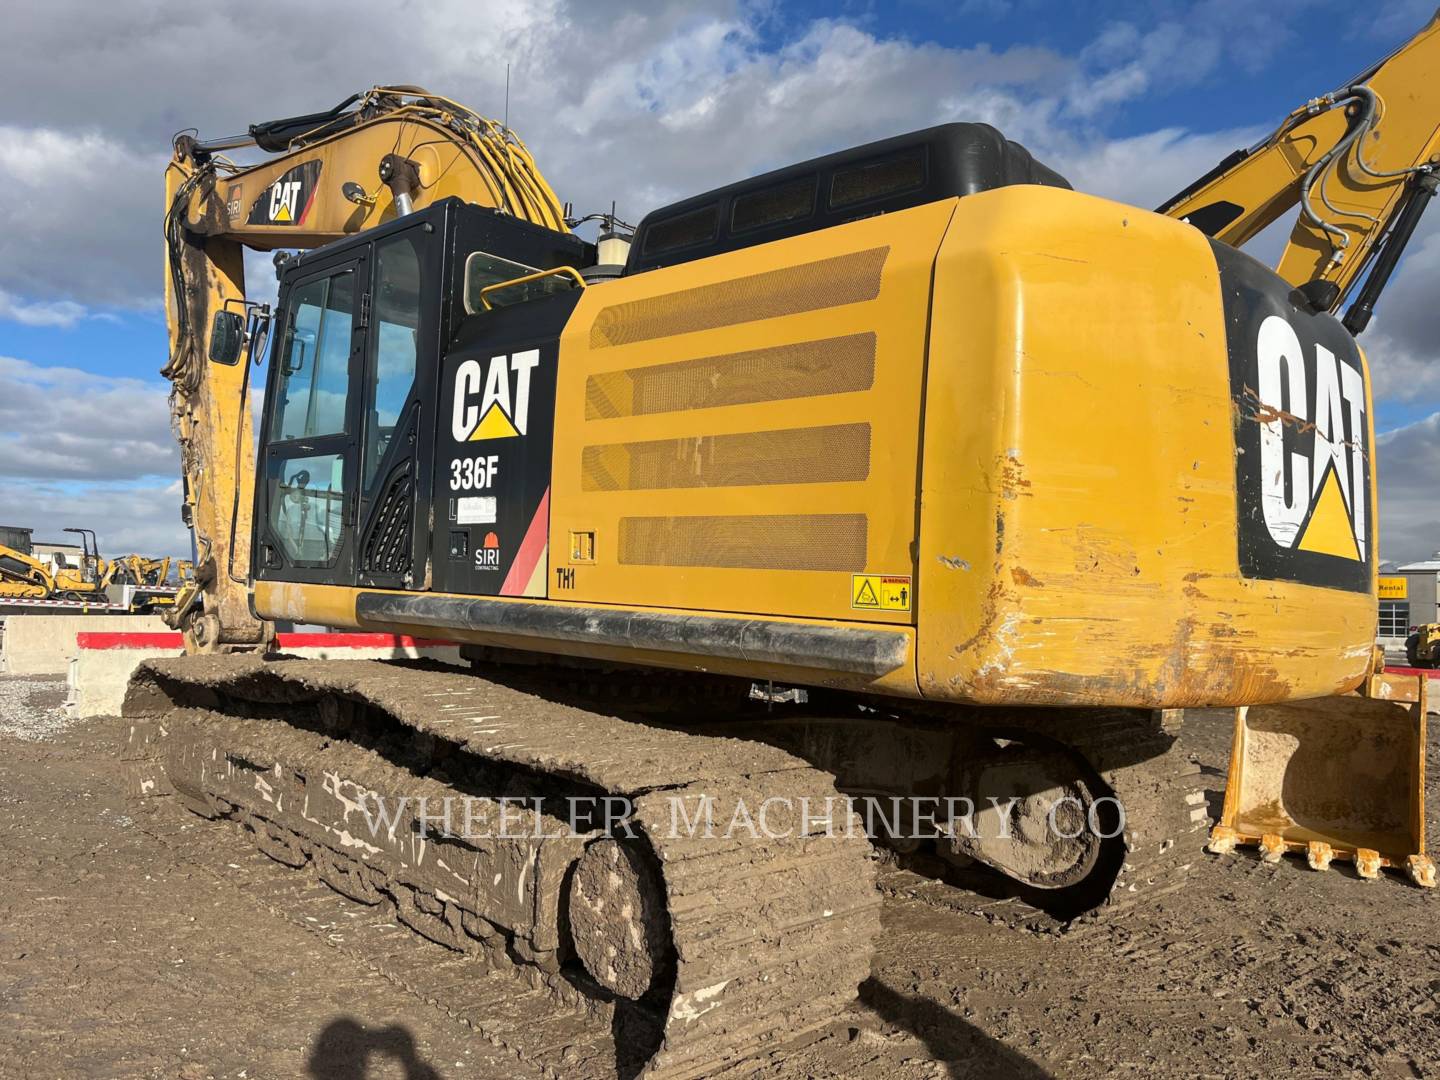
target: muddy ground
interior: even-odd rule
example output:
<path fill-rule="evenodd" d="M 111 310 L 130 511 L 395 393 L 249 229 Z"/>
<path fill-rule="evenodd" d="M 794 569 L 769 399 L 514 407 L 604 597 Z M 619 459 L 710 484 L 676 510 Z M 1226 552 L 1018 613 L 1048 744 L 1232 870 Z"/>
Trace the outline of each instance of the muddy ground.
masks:
<path fill-rule="evenodd" d="M 249 884 L 280 871 L 222 827 L 203 823 L 161 799 L 141 815 L 120 793 L 117 720 L 70 722 L 60 709 L 62 684 L 0 678 L 0 1077 L 308 1077 L 330 1080 L 537 1077 L 540 1070 L 505 1045 L 495 1045 L 357 954 L 342 915 L 327 922 L 261 898 Z M 748 1076 L 905 1080 L 975 1077 L 1440 1076 L 1440 894 L 1417 890 L 1398 878 L 1364 884 L 1345 869 L 1317 875 L 1293 860 L 1274 867 L 1244 854 L 1223 859 L 1203 855 L 1189 889 L 1118 925 L 1083 925 L 1060 934 L 1000 926 L 892 877 L 876 962 L 860 1002 L 818 1041 L 756 1061 Z M 1229 734 L 1222 717 L 1200 715 L 1189 720 L 1184 739 L 1208 773 L 1212 807 L 1217 808 Z M 167 836 L 194 836 L 194 829 L 215 829 L 215 853 L 204 866 L 186 859 Z M 1440 756 L 1431 750 L 1429 804 L 1440 807 Z"/>

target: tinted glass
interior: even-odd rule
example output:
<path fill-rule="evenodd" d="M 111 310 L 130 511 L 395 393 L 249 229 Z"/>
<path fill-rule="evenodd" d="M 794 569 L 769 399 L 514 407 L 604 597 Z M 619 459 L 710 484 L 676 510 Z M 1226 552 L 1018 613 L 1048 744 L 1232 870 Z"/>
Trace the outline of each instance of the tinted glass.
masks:
<path fill-rule="evenodd" d="M 515 304 L 576 288 L 575 280 L 567 274 L 554 274 L 518 285 L 491 291 L 482 298 L 481 293 L 486 287 L 507 282 L 538 273 L 536 268 L 502 258 L 483 251 L 476 251 L 468 255 L 465 266 L 465 306 L 467 311 L 473 314 L 492 308 Z"/>
<path fill-rule="evenodd" d="M 772 188 L 745 194 L 735 198 L 732 208 L 731 230 L 738 233 L 797 220 L 809 216 L 813 211 L 816 180 L 813 175 Z"/>
<path fill-rule="evenodd" d="M 299 456 L 279 460 L 270 479 L 269 520 L 272 533 L 279 541 L 291 563 L 324 566 L 333 563 L 342 539 L 344 508 L 344 462 L 341 454 Z"/>
<path fill-rule="evenodd" d="M 367 375 L 369 386 L 369 412 L 367 418 L 364 463 L 364 487 L 368 489 L 389 446 L 415 380 L 420 312 L 421 280 L 421 262 L 413 236 L 401 235 L 378 245 L 375 300 L 374 345 Z"/>
<path fill-rule="evenodd" d="M 291 295 L 289 324 L 282 344 L 279 394 L 271 438 L 276 441 L 342 433 L 345 429 L 354 292 L 354 274 L 350 271 L 309 282 L 295 289 Z"/>
<path fill-rule="evenodd" d="M 832 178 L 829 204 L 833 208 L 859 203 L 920 188 L 924 181 L 924 148 L 913 148 L 897 154 L 838 170 Z"/>
<path fill-rule="evenodd" d="M 645 235 L 643 251 L 647 255 L 661 254 L 670 251 L 713 240 L 716 235 L 718 220 L 718 203 L 682 214 L 648 227 Z"/>

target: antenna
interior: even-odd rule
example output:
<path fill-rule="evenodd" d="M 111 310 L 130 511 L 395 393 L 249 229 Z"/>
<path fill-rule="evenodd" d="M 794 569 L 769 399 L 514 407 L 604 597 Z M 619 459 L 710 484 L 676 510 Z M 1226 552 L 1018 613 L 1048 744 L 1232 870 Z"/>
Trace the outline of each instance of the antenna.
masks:
<path fill-rule="evenodd" d="M 510 64 L 507 60 L 506 69 L 505 98 L 503 127 L 508 134 L 508 116 L 510 93 Z"/>

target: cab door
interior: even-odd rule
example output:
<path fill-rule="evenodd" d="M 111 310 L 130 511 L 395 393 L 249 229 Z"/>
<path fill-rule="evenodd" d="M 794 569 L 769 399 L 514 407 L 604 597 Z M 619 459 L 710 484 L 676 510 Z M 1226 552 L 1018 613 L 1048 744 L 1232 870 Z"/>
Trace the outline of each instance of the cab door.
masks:
<path fill-rule="evenodd" d="M 282 323 L 275 343 L 261 450 L 260 482 L 256 500 L 257 546 L 254 571 L 258 579 L 335 584 L 350 584 L 354 574 L 353 524 L 355 516 L 358 467 L 358 404 L 353 390 L 358 384 L 365 336 L 361 311 L 366 260 L 363 249 L 344 260 L 324 264 L 287 284 Z"/>
<path fill-rule="evenodd" d="M 359 393 L 360 423 L 358 513 L 355 585 L 407 589 L 427 588 L 426 555 L 429 548 L 428 515 L 421 517 L 420 505 L 428 505 L 428 454 L 422 463 L 419 447 L 432 445 L 432 417 L 424 402 L 433 401 L 432 386 L 438 346 L 440 245 L 438 232 L 424 222 L 376 239 L 371 252 L 373 268 L 368 302 L 363 305 L 367 336 L 363 348 L 363 377 Z"/>

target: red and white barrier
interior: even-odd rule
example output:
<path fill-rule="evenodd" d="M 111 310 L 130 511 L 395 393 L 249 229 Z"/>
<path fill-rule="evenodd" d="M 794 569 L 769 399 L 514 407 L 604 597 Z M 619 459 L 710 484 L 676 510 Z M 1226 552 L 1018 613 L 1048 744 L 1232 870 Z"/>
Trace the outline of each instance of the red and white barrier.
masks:
<path fill-rule="evenodd" d="M 144 659 L 179 656 L 183 653 L 182 635 L 177 632 L 119 632 L 80 632 L 76 637 L 77 653 L 70 666 L 68 708 L 79 717 L 119 714 L 130 675 Z M 282 633 L 277 635 L 276 650 L 287 655 L 318 659 L 429 659 L 460 665 L 458 644 L 441 640 L 380 633 Z"/>
<path fill-rule="evenodd" d="M 1440 669 L 1424 669 L 1405 666 L 1395 666 L 1387 665 L 1385 669 L 1387 674 L 1420 675 L 1433 679 L 1440 679 Z"/>
<path fill-rule="evenodd" d="M 103 595 L 93 600 L 69 600 L 7 597 L 0 601 L 0 614 L 85 614 L 89 613 L 128 614 L 130 609 L 125 605 L 113 602 Z"/>

